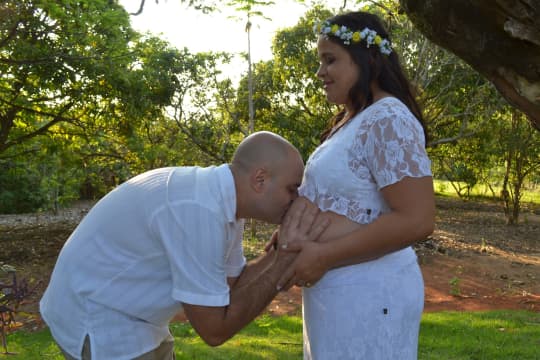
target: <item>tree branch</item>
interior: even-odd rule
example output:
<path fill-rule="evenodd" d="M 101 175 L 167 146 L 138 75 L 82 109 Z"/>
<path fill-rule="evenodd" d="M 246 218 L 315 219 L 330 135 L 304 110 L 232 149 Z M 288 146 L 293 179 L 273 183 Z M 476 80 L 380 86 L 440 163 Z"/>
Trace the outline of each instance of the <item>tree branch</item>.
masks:
<path fill-rule="evenodd" d="M 145 0 L 141 0 L 140 6 L 137 12 L 133 13 L 130 13 L 130 15 L 136 16 L 141 14 L 143 11 L 145 3 Z M 156 0 L 156 3 L 158 3 L 158 0 Z"/>
<path fill-rule="evenodd" d="M 11 103 L 12 109 L 16 109 L 28 112 L 47 117 L 52 117 L 53 119 L 44 125 L 34 131 L 28 133 L 10 141 L 5 142 L 0 144 L 0 153 L 4 151 L 8 148 L 12 146 L 18 145 L 27 140 L 37 136 L 42 135 L 47 132 L 49 128 L 58 123 L 63 121 L 68 122 L 72 121 L 73 119 L 61 116 L 66 112 L 76 103 L 73 101 L 66 104 L 59 112 L 55 114 L 51 113 L 38 111 L 34 109 L 31 109 L 20 106 L 16 106 Z M 4 100 L 0 98 L 0 102 L 6 103 Z"/>

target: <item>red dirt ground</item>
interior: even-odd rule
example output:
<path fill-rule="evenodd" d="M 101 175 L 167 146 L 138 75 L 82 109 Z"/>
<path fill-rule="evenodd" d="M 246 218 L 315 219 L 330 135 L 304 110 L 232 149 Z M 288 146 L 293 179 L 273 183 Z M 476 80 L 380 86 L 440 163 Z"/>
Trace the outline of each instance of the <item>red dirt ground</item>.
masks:
<path fill-rule="evenodd" d="M 425 282 L 425 301 L 424 308 L 425 312 L 444 311 L 473 311 L 503 309 L 519 309 L 540 312 L 540 222 L 539 209 L 525 208 L 521 216 L 522 223 L 518 226 L 510 226 L 506 225 L 503 211 L 499 204 L 487 202 L 466 202 L 461 200 L 438 197 L 437 202 L 437 216 L 435 232 L 428 240 L 419 244 L 416 248 Z M 301 291 L 297 288 L 292 288 L 286 293 L 280 294 L 269 307 L 269 311 L 276 314 L 289 313 L 298 313 L 301 301 Z"/>
<path fill-rule="evenodd" d="M 507 226 L 500 205 L 492 203 L 465 202 L 453 199 L 437 198 L 438 217 L 434 234 L 416 247 L 425 282 L 425 311 L 469 311 L 503 309 L 519 309 L 540 312 L 540 217 L 537 209 L 525 209 L 522 216 L 523 222 L 518 226 Z M 47 282 L 60 249 L 76 224 L 87 211 L 90 204 L 85 204 L 58 214 L 0 215 L 0 261 L 15 266 L 20 278 L 25 277 L 33 284 L 41 282 L 25 309 L 36 315 L 27 328 L 38 329 L 42 326 L 37 313 L 37 303 Z M 282 293 L 267 307 L 267 312 L 277 315 L 288 314 L 301 314 L 301 290 L 294 287 L 287 292 Z M 262 237 L 267 238 L 264 228 Z"/>
<path fill-rule="evenodd" d="M 433 253 L 425 263 L 421 265 L 425 284 L 425 301 L 424 312 L 447 311 L 473 311 L 503 309 L 517 309 L 533 311 L 540 311 L 540 297 L 539 286 L 533 282 L 540 266 L 538 259 L 533 263 L 526 263 L 504 259 L 497 259 L 489 255 L 483 255 L 458 258 Z M 268 308 L 269 312 L 276 315 L 287 314 L 300 314 L 301 304 L 301 288 L 293 287 L 287 292 L 278 295 Z M 458 283 L 452 282 L 452 278 L 457 278 Z"/>

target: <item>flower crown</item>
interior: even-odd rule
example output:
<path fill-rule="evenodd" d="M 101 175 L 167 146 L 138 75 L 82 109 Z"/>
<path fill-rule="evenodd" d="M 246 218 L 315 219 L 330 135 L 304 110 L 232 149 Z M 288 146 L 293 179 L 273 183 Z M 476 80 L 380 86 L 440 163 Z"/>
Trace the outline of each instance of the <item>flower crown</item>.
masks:
<path fill-rule="evenodd" d="M 391 45 L 388 39 L 383 38 L 374 31 L 366 27 L 361 31 L 354 31 L 343 25 L 333 24 L 328 20 L 316 23 L 313 28 L 315 34 L 327 37 L 330 35 L 342 40 L 345 45 L 350 45 L 350 43 L 358 43 L 365 39 L 368 48 L 372 45 L 377 45 L 382 54 L 389 55 L 392 51 Z"/>

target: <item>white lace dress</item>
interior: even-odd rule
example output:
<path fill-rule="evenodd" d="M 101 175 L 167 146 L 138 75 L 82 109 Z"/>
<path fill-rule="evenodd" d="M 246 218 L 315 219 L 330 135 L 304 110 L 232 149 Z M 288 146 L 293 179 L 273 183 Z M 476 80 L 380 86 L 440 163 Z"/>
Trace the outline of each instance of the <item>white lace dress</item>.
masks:
<path fill-rule="evenodd" d="M 363 359 L 368 360 L 405 360 L 417 358 L 418 335 L 424 297 L 424 287 L 415 252 L 409 247 L 372 261 L 329 271 L 314 287 L 303 289 L 304 351 L 304 359 L 329 360 Z M 322 210 L 335 212 L 361 224 L 368 224 L 389 210 L 380 192 L 381 188 L 399 181 L 405 177 L 418 177 L 431 176 L 430 161 L 424 148 L 424 136 L 420 124 L 404 104 L 395 98 L 387 97 L 376 102 L 356 116 L 314 151 L 308 160 L 300 193 L 316 203 Z"/>

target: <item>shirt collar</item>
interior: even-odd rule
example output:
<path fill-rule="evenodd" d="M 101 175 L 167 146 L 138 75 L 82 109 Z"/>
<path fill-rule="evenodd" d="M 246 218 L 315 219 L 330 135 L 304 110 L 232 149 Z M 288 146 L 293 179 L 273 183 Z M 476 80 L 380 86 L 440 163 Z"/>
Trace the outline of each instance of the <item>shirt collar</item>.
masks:
<path fill-rule="evenodd" d="M 222 196 L 223 201 L 223 205 L 225 212 L 226 217 L 229 222 L 237 222 L 236 213 L 237 201 L 235 185 L 233 175 L 230 169 L 229 164 L 224 164 L 217 167 L 216 166 L 216 170 L 219 180 L 220 191 Z"/>

